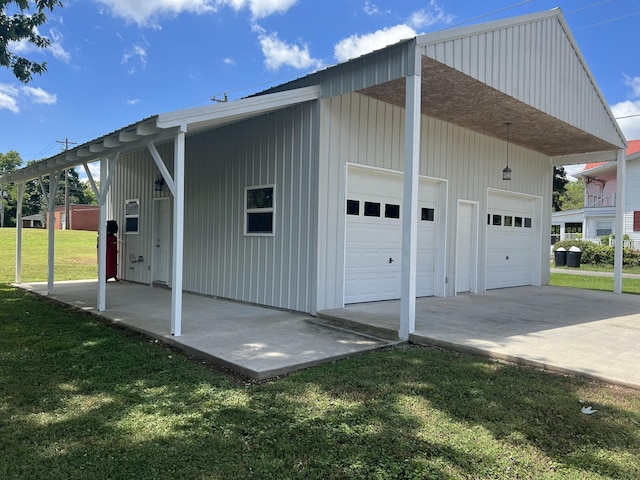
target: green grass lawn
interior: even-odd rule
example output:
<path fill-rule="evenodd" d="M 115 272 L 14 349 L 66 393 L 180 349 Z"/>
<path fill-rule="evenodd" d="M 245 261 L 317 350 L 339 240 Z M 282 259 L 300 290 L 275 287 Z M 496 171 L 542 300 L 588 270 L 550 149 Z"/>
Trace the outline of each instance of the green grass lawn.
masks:
<path fill-rule="evenodd" d="M 97 233 L 84 231 L 57 231 L 55 233 L 55 268 L 54 272 L 55 280 L 97 279 Z M 22 282 L 47 281 L 48 235 L 45 229 L 23 229 Z M 15 262 L 16 230 L 12 228 L 0 228 L 0 283 L 9 283 L 15 281 Z"/>
<path fill-rule="evenodd" d="M 66 309 L 16 289 L 0 285 L 0 479 L 234 479 L 238 478 L 371 479 L 425 478 L 444 479 L 569 479 L 640 478 L 640 392 L 511 365 L 459 353 L 418 347 L 405 347 L 364 355 L 305 370 L 271 383 L 247 385 L 155 342 L 102 324 L 91 316 Z M 580 408 L 589 404 L 599 411 L 594 416 L 583 415 Z"/>
<path fill-rule="evenodd" d="M 550 278 L 550 285 L 554 286 L 567 287 L 606 291 L 613 292 L 614 279 L 610 277 L 593 276 L 565 273 L 551 273 Z M 640 294 L 640 279 L 630 278 L 623 278 L 622 283 L 622 289 L 623 293 Z"/>

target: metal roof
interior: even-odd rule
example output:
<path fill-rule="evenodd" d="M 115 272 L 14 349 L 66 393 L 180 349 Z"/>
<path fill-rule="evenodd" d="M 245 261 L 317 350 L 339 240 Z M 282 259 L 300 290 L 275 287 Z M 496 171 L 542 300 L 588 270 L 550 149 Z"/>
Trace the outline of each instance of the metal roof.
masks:
<path fill-rule="evenodd" d="M 182 129 L 190 136 L 208 129 L 219 128 L 248 118 L 284 108 L 293 105 L 317 99 L 320 93 L 319 87 L 307 87 L 265 96 L 242 99 L 236 101 L 182 110 L 151 116 L 131 124 L 61 153 L 0 177 L 1 182 L 23 182 L 59 171 L 113 156 L 117 154 L 144 148 L 150 142 L 159 143 L 171 141 L 178 131 Z"/>

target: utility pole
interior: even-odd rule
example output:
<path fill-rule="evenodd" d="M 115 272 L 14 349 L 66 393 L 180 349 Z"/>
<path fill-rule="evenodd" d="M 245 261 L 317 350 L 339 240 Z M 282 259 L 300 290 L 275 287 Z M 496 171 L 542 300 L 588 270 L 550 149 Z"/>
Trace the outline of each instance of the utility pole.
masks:
<path fill-rule="evenodd" d="M 64 173 L 65 177 L 65 230 L 70 230 L 70 220 L 69 197 L 69 170 L 65 169 Z M 57 143 L 64 144 L 63 151 L 68 151 L 70 144 L 77 144 L 77 142 L 70 142 L 67 136 L 64 140 L 56 140 Z"/>

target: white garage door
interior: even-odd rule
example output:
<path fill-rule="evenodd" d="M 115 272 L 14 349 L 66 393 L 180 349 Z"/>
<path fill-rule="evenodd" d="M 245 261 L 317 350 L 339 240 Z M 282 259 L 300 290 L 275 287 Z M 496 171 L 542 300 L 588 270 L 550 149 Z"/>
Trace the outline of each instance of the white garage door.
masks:
<path fill-rule="evenodd" d="M 402 188 L 403 179 L 402 175 L 358 168 L 351 168 L 348 175 L 346 218 L 345 293 L 345 303 L 351 303 L 395 299 L 400 297 L 402 227 Z M 418 258 L 416 283 L 418 296 L 430 296 L 434 294 L 434 279 L 437 230 L 436 214 L 437 210 L 437 183 L 421 178 L 419 186 Z"/>
<path fill-rule="evenodd" d="M 491 289 L 518 286 L 532 285 L 533 263 L 536 256 L 534 250 L 534 228 L 539 219 L 534 218 L 535 208 L 535 200 L 531 197 L 520 195 L 491 192 L 488 200 L 487 229 L 486 289 Z"/>

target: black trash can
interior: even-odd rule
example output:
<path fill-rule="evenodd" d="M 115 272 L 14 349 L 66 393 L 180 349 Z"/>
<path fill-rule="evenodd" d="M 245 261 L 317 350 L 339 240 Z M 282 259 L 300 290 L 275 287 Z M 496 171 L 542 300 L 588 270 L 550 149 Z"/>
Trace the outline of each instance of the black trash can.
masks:
<path fill-rule="evenodd" d="M 555 250 L 554 255 L 555 266 L 557 267 L 561 267 L 566 265 L 567 263 L 567 253 L 565 248 L 561 247 L 559 247 L 559 248 Z"/>
<path fill-rule="evenodd" d="M 582 253 L 580 249 L 576 247 L 571 247 L 567 253 L 567 259 L 566 263 L 567 267 L 574 268 L 580 268 L 581 258 Z"/>

